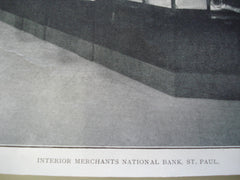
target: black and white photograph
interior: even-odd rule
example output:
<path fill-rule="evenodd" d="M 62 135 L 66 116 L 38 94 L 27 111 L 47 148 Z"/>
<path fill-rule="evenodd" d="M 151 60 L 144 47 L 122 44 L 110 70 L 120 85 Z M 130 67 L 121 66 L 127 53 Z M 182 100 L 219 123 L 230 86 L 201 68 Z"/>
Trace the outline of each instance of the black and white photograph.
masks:
<path fill-rule="evenodd" d="M 72 147 L 168 148 L 177 147 L 239 147 L 240 143 L 240 0 L 49 0 L 0 0 L 0 146 L 39 146 Z"/>

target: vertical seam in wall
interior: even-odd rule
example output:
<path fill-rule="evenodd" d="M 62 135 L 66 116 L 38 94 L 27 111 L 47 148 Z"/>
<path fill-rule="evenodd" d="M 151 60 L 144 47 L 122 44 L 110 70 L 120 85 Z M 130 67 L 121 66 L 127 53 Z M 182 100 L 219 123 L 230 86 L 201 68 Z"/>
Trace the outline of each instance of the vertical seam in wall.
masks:
<path fill-rule="evenodd" d="M 25 13 L 24 15 L 25 10 L 24 12 L 25 3 L 27 3 L 23 0 L 22 2 L 23 4 L 23 8 L 21 8 L 20 15 L 21 20 L 20 27 L 19 27 L 22 31 L 23 29 L 24 21 Z"/>
<path fill-rule="evenodd" d="M 44 25 L 43 39 L 44 40 L 46 40 L 46 35 L 47 27 L 49 23 L 49 16 L 48 18 L 49 10 L 49 6 L 47 6 L 47 7 L 44 11 L 44 17 L 45 15 L 44 19 L 44 23 L 43 27 Z"/>
<path fill-rule="evenodd" d="M 210 0 L 206 0 L 207 6 L 207 10 L 209 14 L 210 11 Z"/>
<path fill-rule="evenodd" d="M 211 16 L 211 7 L 210 3 L 211 5 L 211 0 L 206 0 L 207 6 L 207 14 L 210 18 Z"/>
<path fill-rule="evenodd" d="M 93 23 L 92 21 L 93 27 L 93 32 L 92 39 L 93 37 L 92 42 L 92 61 L 95 61 L 95 35 L 96 31 L 95 33 L 96 27 L 95 28 L 96 24 L 96 4 L 95 2 L 93 9 L 94 7 Z"/>
<path fill-rule="evenodd" d="M 47 14 L 45 9 L 45 14 L 44 17 L 45 15 L 44 20 L 43 28 L 44 26 L 43 33 L 43 40 L 46 40 L 46 30 L 48 22 L 48 19 L 46 14 Z"/>
<path fill-rule="evenodd" d="M 171 5 L 172 9 L 176 9 L 176 1 L 175 0 L 171 0 Z"/>
<path fill-rule="evenodd" d="M 19 24 L 19 29 L 23 30 L 24 18 L 24 13 L 22 11 L 20 16 L 19 16 L 21 19 L 20 26 Z"/>

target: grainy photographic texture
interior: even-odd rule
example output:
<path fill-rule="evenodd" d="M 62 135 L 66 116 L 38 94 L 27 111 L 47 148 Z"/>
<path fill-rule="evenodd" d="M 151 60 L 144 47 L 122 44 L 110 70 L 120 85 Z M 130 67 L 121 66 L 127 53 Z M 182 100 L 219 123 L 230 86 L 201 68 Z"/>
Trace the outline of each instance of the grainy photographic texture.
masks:
<path fill-rule="evenodd" d="M 0 144 L 11 145 L 104 146 L 145 146 L 149 147 L 178 146 L 240 146 L 240 5 L 238 0 L 87 0 L 0 0 Z"/>

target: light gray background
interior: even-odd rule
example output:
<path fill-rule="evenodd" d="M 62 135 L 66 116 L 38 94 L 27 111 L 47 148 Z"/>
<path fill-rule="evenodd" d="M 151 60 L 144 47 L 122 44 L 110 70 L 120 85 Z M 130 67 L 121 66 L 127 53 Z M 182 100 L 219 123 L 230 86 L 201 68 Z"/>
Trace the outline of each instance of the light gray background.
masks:
<path fill-rule="evenodd" d="M 178 98 L 167 95 L 85 59 L 80 57 L 75 54 L 32 36 L 0 22 L 0 144 L 41 145 L 100 146 L 205 146 L 240 145 L 240 101 L 209 100 L 205 99 Z"/>

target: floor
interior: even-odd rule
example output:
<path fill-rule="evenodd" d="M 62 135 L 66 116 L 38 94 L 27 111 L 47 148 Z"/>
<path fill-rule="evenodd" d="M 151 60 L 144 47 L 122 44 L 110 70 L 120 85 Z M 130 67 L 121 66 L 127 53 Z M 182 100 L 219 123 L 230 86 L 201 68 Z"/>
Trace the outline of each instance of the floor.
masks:
<path fill-rule="evenodd" d="M 200 146 L 233 146 L 240 145 L 240 101 L 229 101 L 200 99 L 178 98 L 172 97 L 83 58 L 75 54 L 16 29 L 0 21 L 0 144 L 11 145 L 54 145 L 77 146 Z"/>

